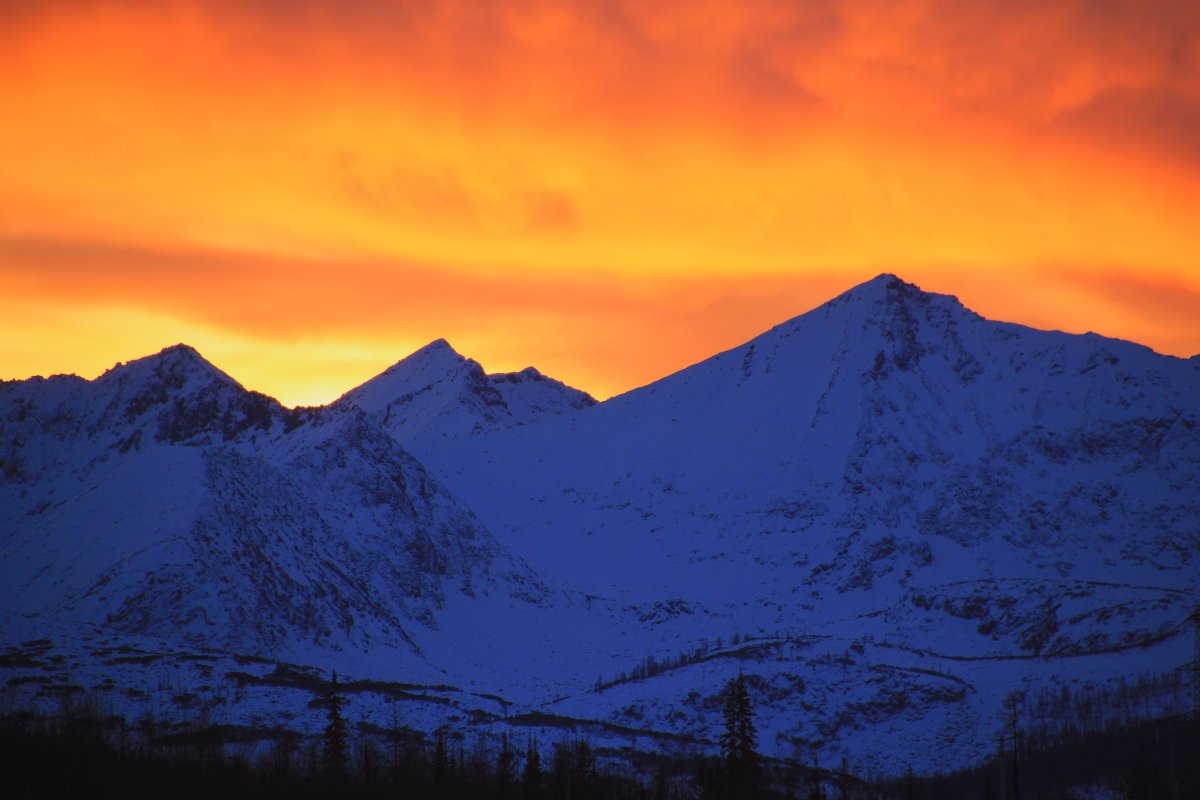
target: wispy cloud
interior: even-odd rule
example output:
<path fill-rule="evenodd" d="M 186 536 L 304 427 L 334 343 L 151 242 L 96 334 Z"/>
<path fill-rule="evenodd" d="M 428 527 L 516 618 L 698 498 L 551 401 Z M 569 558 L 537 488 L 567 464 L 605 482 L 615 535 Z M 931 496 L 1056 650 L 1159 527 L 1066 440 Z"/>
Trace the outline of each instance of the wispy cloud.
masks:
<path fill-rule="evenodd" d="M 887 268 L 979 301 L 980 311 L 1049 326 L 1087 326 L 1179 353 L 1196 342 L 1200 321 L 1164 306 L 1173 334 L 1144 317 L 1154 291 L 1113 284 L 1110 275 L 1136 275 L 1146 286 L 1180 285 L 1179 297 L 1200 289 L 1200 150 L 1200 5 L 1169 0 L 926 0 L 700 1 L 546 0 L 362 2 L 48 0 L 0 5 L 0 88 L 7 116 L 0 130 L 0 274 L 8 303 L 131 310 L 190 331 L 193 325 L 272 348 L 303 341 L 383 354 L 384 344 L 448 336 L 501 369 L 533 360 L 604 395 L 686 364 Z M 8 318 L 0 335 L 24 348 L 5 368 L 11 377 L 47 353 L 55 334 Z M 1035 290 L 1007 293 L 1002 286 L 1015 269 L 1025 283 L 1072 298 L 1069 310 L 1047 311 Z M 1092 284 L 1063 278 L 1060 264 L 1094 278 Z"/>

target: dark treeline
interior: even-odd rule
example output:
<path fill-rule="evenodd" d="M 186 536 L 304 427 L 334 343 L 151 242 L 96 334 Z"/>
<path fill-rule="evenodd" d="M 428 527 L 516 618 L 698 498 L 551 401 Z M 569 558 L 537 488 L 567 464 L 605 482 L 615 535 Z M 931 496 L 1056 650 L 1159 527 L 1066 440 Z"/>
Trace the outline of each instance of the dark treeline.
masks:
<path fill-rule="evenodd" d="M 444 729 L 428 735 L 398 725 L 347 724 L 335 676 L 317 702 L 324 707 L 325 725 L 319 735 L 305 737 L 285 729 L 263 730 L 203 723 L 186 728 L 164 725 L 145 715 L 131 724 L 119 715 L 106 714 L 94 699 L 67 698 L 53 714 L 19 713 L 0 720 L 0 793 L 7 798 L 301 798 L 478 798 L 482 800 L 741 800 L 1061 800 L 1074 787 L 1107 787 L 1118 797 L 1135 800 L 1200 798 L 1200 740 L 1195 723 L 1182 719 L 1134 720 L 1092 731 L 1085 726 L 1061 728 L 1053 738 L 1026 734 L 1015 712 L 1009 733 L 999 738 L 995 755 L 984 764 L 951 774 L 869 783 L 854 776 L 844 757 L 837 767 L 766 758 L 757 754 L 754 715 L 743 675 L 729 682 L 722 696 L 724 723 L 718 755 L 675 758 L 651 752 L 603 751 L 584 738 L 566 739 L 543 749 L 533 736 L 468 736 Z M 1014 700 L 1009 707 L 1017 712 L 1032 707 Z"/>
<path fill-rule="evenodd" d="M 219 727 L 148 737 L 116 717 L 89 717 L 74 711 L 46 716 L 24 714 L 0 720 L 0 796 L 14 800 L 50 798 L 300 798 L 473 798 L 503 800 L 587 800 L 658 798 L 651 784 L 600 770 L 590 744 L 583 740 L 558 744 L 544 769 L 530 741 L 518 751 L 507 738 L 497 752 L 452 745 L 441 735 L 425 747 L 414 743 L 420 737 L 406 737 L 391 754 L 368 736 L 346 748 L 343 762 L 324 740 L 305 740 L 285 732 L 263 732 L 257 748 L 250 748 L 244 732 Z"/>
<path fill-rule="evenodd" d="M 622 671 L 612 678 L 606 680 L 603 676 L 598 677 L 593 687 L 593 691 L 603 691 L 625 683 L 647 679 L 669 671 L 723 656 L 735 658 L 739 656 L 738 648 L 755 644 L 764 640 L 764 635 L 742 634 L 735 632 L 730 639 L 728 647 L 720 636 L 711 645 L 704 639 L 694 648 L 680 651 L 672 655 L 655 657 L 654 653 L 646 656 L 631 669 Z M 765 640 L 776 643 L 797 638 L 776 635 Z"/>
<path fill-rule="evenodd" d="M 670 800 L 681 797 L 722 797 L 724 776 L 717 758 L 674 759 L 654 754 L 637 754 L 643 771 L 653 776 L 638 778 L 608 770 L 590 741 L 581 738 L 555 742 L 545 757 L 535 737 L 469 738 L 443 729 L 430 736 L 407 728 L 347 724 L 335 683 L 324 700 L 328 720 L 321 735 L 306 737 L 285 729 L 259 730 L 223 725 L 195 726 L 182 730 L 145 716 L 134 722 L 106 712 L 91 698 L 65 700 L 54 714 L 23 712 L 0 718 L 0 796 L 10 800 L 41 798 L 301 798 L 477 798 L 484 800 Z"/>
<path fill-rule="evenodd" d="M 882 786 L 889 796 L 909 800 L 1068 800 L 1072 787 L 1105 787 L 1111 792 L 1100 796 L 1137 800 L 1187 800 L 1200 797 L 1200 736 L 1197 723 L 1177 717 L 1167 719 L 1135 721 L 1126 726 L 1113 726 L 1103 731 L 1060 736 L 1054 745 L 1044 748 L 1025 748 L 1015 753 L 1008 749 L 981 765 L 949 774 L 901 779 Z"/>

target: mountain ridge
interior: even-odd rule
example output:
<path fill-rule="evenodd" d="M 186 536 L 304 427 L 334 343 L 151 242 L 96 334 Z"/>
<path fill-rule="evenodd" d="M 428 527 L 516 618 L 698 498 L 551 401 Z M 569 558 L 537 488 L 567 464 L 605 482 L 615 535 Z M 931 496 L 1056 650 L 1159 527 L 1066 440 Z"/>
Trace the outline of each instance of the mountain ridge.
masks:
<path fill-rule="evenodd" d="M 289 410 L 207 370 L 191 347 L 171 348 L 95 379 L 42 379 L 0 385 L 0 555 L 4 555 L 4 609 L 78 619 L 84 600 L 112 630 L 307 658 L 312 663 L 442 679 L 572 718 L 717 739 L 723 680 L 746 671 L 766 748 L 852 754 L 869 765 L 901 757 L 928 769 L 965 764 L 991 751 L 1005 696 L 1026 689 L 1100 684 L 1147 669 L 1169 670 L 1187 655 L 1179 611 L 1200 593 L 1200 369 L 1128 342 L 988 321 L 949 296 L 928 293 L 885 273 L 730 350 L 602 403 L 587 403 L 534 371 L 491 375 L 438 339 L 325 408 Z M 85 563 L 95 528 L 122 548 L 99 575 Z M 511 392 L 532 384 L 554 401 Z M 175 602 L 180 587 L 205 602 Z"/>
<path fill-rule="evenodd" d="M 0 489 L 0 550 L 7 564 L 0 605 L 11 610 L 103 623 L 121 631 L 238 648 L 256 654 L 289 652 L 289 648 L 384 645 L 420 654 L 411 627 L 435 628 L 447 593 L 499 592 L 537 605 L 550 596 L 539 578 L 501 549 L 474 515 L 454 500 L 432 474 L 356 408 L 287 409 L 272 399 L 246 390 L 187 346 L 176 346 L 113 368 L 92 381 L 40 379 L 0 385 L 0 462 L 7 479 Z"/>
<path fill-rule="evenodd" d="M 423 439 L 479 434 L 529 424 L 542 418 L 580 410 L 596 404 L 590 395 L 547 377 L 532 367 L 513 373 L 487 374 L 479 363 L 460 354 L 444 339 L 437 339 L 397 362 L 381 373 L 342 395 L 333 405 L 355 405 L 373 416 L 403 445 L 419 447 Z"/>

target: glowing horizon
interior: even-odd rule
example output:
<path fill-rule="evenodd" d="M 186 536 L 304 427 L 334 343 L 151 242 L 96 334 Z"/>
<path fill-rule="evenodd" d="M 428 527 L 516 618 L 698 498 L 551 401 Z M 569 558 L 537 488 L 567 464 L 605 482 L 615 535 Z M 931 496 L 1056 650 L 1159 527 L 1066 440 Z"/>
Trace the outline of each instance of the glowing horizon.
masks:
<path fill-rule="evenodd" d="M 959 300 L 985 317 L 1074 332 L 1092 330 L 1186 358 L 1200 348 L 1200 8 L 1163 0 L 1094 4 L 1065 0 L 1020 6 L 991 0 L 634 3 L 617 0 L 387 3 L 184 0 L 170 3 L 49 0 L 0 8 L 0 94 L 11 113 L 0 140 L 0 378 L 69 371 L 88 376 L 182 340 L 244 384 L 291 405 L 325 403 L 431 340 L 443 338 L 494 373 L 530 366 L 603 398 L 649 382 L 733 346 L 884 271 Z"/>

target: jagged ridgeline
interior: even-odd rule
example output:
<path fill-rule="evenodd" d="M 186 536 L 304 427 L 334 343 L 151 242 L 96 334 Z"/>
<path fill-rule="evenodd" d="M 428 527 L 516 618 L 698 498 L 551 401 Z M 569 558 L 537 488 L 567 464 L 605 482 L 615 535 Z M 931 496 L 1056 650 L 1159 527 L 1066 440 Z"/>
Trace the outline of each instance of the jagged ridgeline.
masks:
<path fill-rule="evenodd" d="M 448 592 L 469 597 L 498 590 L 540 603 L 546 591 L 526 568 L 513 564 L 479 520 L 383 430 L 354 408 L 286 409 L 268 397 L 245 389 L 182 344 L 150 357 L 118 366 L 91 383 L 68 375 L 3 385 L 3 546 L 6 567 L 0 601 L 5 609 L 55 620 L 96 623 L 121 631 L 262 655 L 285 656 L 298 647 L 329 649 L 384 647 L 418 654 L 410 629 L 435 627 Z"/>
<path fill-rule="evenodd" d="M 142 676 L 111 661 L 114 646 L 157 654 L 155 680 L 214 686 L 224 663 L 213 656 L 208 682 L 184 657 L 210 647 L 261 660 L 243 702 L 220 705 L 226 718 L 252 714 L 264 725 L 289 723 L 276 693 L 305 689 L 270 676 L 310 667 L 335 668 L 349 680 L 423 688 L 360 693 L 348 714 L 378 720 L 400 699 L 414 728 L 506 732 L 585 729 L 608 749 L 715 751 L 721 732 L 721 690 L 743 673 L 763 753 L 834 764 L 844 753 L 861 769 L 893 774 L 968 766 L 992 754 L 1013 698 L 1042 692 L 1105 692 L 1123 678 L 1167 674 L 1192 657 L 1188 616 L 1200 589 L 1200 359 L 1179 359 L 1101 336 L 1039 331 L 981 318 L 960 304 L 885 274 L 710 360 L 603 403 L 532 370 L 492 376 L 439 339 L 323 409 L 289 409 L 243 388 L 182 345 L 116 368 L 92 382 L 63 376 L 0 386 L 0 596 L 10 643 L 47 638 L 81 674 L 150 692 Z M 1176 686 L 1147 691 L 1141 714 L 1158 716 L 1183 702 Z M 26 699 L 39 697 L 38 669 L 13 656 L 10 669 Z M 1041 724 L 1037 705 L 1023 707 L 1031 730 Z M 108 647 L 103 670 L 87 654 Z"/>

